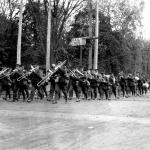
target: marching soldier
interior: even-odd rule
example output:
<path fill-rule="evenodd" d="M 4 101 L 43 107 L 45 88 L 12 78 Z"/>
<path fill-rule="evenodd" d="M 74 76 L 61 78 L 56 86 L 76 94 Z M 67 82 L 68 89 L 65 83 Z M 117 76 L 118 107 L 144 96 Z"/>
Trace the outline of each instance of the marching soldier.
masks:
<path fill-rule="evenodd" d="M 50 97 L 52 99 L 52 103 L 54 104 L 58 103 L 56 102 L 60 99 L 60 95 L 62 91 L 63 92 L 65 100 L 66 103 L 68 99 L 67 93 L 68 89 L 69 78 L 67 74 L 66 68 L 60 65 L 62 67 L 57 66 L 57 68 L 54 63 L 52 66 L 54 68 L 54 72 L 51 77 L 50 80 L 51 84 Z M 54 95 L 54 91 L 55 93 L 55 98 Z"/>
<path fill-rule="evenodd" d="M 80 92 L 82 92 L 78 89 L 80 89 L 79 86 L 79 79 L 75 74 L 74 72 L 70 72 L 69 83 L 68 87 L 69 99 L 71 100 L 73 96 L 73 92 L 75 92 L 77 100 L 75 101 L 78 102 L 80 101 Z"/>
<path fill-rule="evenodd" d="M 92 70 L 91 74 L 91 78 L 88 79 L 90 83 L 91 93 L 91 99 L 95 100 L 97 97 L 98 81 L 98 79 L 96 73 L 98 73 L 94 71 L 96 70 Z"/>
<path fill-rule="evenodd" d="M 37 86 L 37 83 L 41 81 L 42 79 L 42 71 L 41 73 L 40 69 L 38 65 L 35 65 L 33 70 L 32 71 L 29 76 L 29 78 L 31 81 L 32 86 L 31 87 L 31 91 L 30 96 L 27 102 L 29 102 L 33 101 L 34 95 L 35 95 L 35 91 L 37 90 L 39 95 L 41 99 L 43 98 L 43 94 L 42 90 L 43 92 L 45 85 Z M 45 91 L 44 92 L 46 92 L 46 88 Z"/>
<path fill-rule="evenodd" d="M 61 90 L 64 95 L 65 101 L 66 103 L 68 99 L 67 93 L 67 90 L 69 81 L 69 77 L 68 76 L 65 68 L 59 68 L 57 72 L 57 77 L 55 81 L 55 96 L 54 103 L 57 103 L 58 99 L 59 101 L 60 95 Z"/>
<path fill-rule="evenodd" d="M 103 96 L 103 92 L 105 95 L 107 101 L 109 98 L 109 83 L 107 78 L 104 73 L 101 73 L 101 77 L 102 77 L 100 82 L 99 85 L 99 93 L 102 94 L 102 98 Z"/>

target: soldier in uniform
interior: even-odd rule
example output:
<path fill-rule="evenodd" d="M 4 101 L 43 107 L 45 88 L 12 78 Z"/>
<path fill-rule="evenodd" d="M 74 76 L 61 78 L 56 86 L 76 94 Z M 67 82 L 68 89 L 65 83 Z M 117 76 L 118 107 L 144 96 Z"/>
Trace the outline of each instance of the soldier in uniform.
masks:
<path fill-rule="evenodd" d="M 117 84 L 116 79 L 114 75 L 115 74 L 111 74 L 109 80 L 111 87 L 112 92 L 114 95 L 116 99 L 117 97 Z"/>
<path fill-rule="evenodd" d="M 18 64 L 17 63 L 13 73 L 11 77 L 12 78 L 13 86 L 13 102 L 18 101 L 18 97 L 19 87 L 20 89 L 19 81 L 17 80 L 20 76 L 21 78 L 22 73 L 22 69 L 21 65 Z"/>
<path fill-rule="evenodd" d="M 118 82 L 121 88 L 121 89 L 123 96 L 124 97 L 128 95 L 127 90 L 127 81 L 124 73 L 122 72 L 121 71 L 118 75 Z"/>
<path fill-rule="evenodd" d="M 135 89 L 135 83 L 134 78 L 132 74 L 129 74 L 127 78 L 127 80 L 128 86 L 132 94 L 132 96 L 135 96 L 135 92 L 136 94 Z"/>
<path fill-rule="evenodd" d="M 96 73 L 98 73 L 94 70 L 92 70 L 91 74 L 91 78 L 88 79 L 90 83 L 91 93 L 91 99 L 95 100 L 97 97 L 98 81 L 98 79 Z"/>
<path fill-rule="evenodd" d="M 53 105 L 54 103 L 55 105 L 60 98 L 61 91 L 64 95 L 65 101 L 66 103 L 68 99 L 67 93 L 68 89 L 69 78 L 67 74 L 66 68 L 65 67 L 61 67 L 60 69 L 60 66 L 54 74 L 53 72 L 52 78 L 54 78 L 55 82 L 54 90 L 55 92 L 55 96 L 52 101 Z"/>
<path fill-rule="evenodd" d="M 39 95 L 42 100 L 44 96 L 43 95 L 42 89 L 43 91 L 42 86 L 44 85 L 38 86 L 37 85 L 42 79 L 42 74 L 38 65 L 35 65 L 34 68 L 34 70 L 30 73 L 29 78 L 31 81 L 32 86 L 31 87 L 31 91 L 30 96 L 27 102 L 29 102 L 33 101 L 34 95 L 35 95 L 35 91 L 37 90 Z"/>
<path fill-rule="evenodd" d="M 26 69 L 25 71 L 24 66 L 20 66 L 20 69 L 19 70 L 21 75 L 21 79 L 19 81 L 19 78 L 17 79 L 19 88 L 19 94 L 23 93 L 22 94 L 23 96 L 23 100 L 24 102 L 27 96 L 27 100 L 29 96 L 28 87 L 28 80 L 26 76 Z"/>
<path fill-rule="evenodd" d="M 69 77 L 67 73 L 65 66 L 64 68 L 59 68 L 58 71 L 58 75 L 57 73 L 58 77 L 58 80 L 56 84 L 55 91 L 55 101 L 57 101 L 60 97 L 60 91 L 61 93 L 61 90 L 64 95 L 65 101 L 66 103 L 68 99 L 67 92 L 68 91 L 67 88 L 68 90 Z"/>
<path fill-rule="evenodd" d="M 70 72 L 69 79 L 69 83 L 68 87 L 69 99 L 71 100 L 73 96 L 73 92 L 75 92 L 77 100 L 75 101 L 78 102 L 80 101 L 80 94 L 79 85 L 79 81 L 80 79 L 75 75 L 76 74 L 72 72 L 71 74 Z"/>
<path fill-rule="evenodd" d="M 103 95 L 103 92 L 105 94 L 106 100 L 109 100 L 109 81 L 108 81 L 108 78 L 107 78 L 104 73 L 101 73 L 102 78 L 101 79 L 100 83 L 99 83 L 99 93 L 100 93 L 100 91 L 102 91 L 102 95 Z M 103 97 L 103 96 L 102 97 Z"/>
<path fill-rule="evenodd" d="M 87 100 L 88 98 L 88 93 L 90 86 L 90 82 L 88 80 L 88 76 L 83 74 L 84 75 L 79 77 L 80 81 L 79 79 L 79 85 L 81 88 L 81 90 L 83 94 L 85 99 Z"/>

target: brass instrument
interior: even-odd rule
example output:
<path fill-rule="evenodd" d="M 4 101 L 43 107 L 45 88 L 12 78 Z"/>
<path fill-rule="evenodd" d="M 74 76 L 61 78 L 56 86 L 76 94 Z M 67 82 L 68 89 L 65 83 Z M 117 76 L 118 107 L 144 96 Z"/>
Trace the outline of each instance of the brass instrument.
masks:
<path fill-rule="evenodd" d="M 24 74 L 18 78 L 17 81 L 20 81 L 26 77 L 28 75 L 26 73 L 22 73 Z"/>
<path fill-rule="evenodd" d="M 37 85 L 38 87 L 42 85 L 46 82 L 47 82 L 48 79 L 60 68 L 66 63 L 66 59 L 64 62 L 60 62 L 55 68 L 54 71 L 51 71 L 49 68 L 49 72 L 40 82 L 39 81 Z"/>
<path fill-rule="evenodd" d="M 78 75 L 84 76 L 83 72 L 82 74 L 78 69 L 75 69 L 74 72 L 80 74 Z"/>
<path fill-rule="evenodd" d="M 38 67 L 33 67 L 31 64 L 31 70 L 29 71 L 29 75 L 30 74 L 36 70 L 37 68 Z"/>
<path fill-rule="evenodd" d="M 38 82 L 37 86 L 39 87 L 45 83 L 45 81 L 46 83 L 48 79 L 52 76 L 53 72 L 49 69 L 49 73 L 39 82 Z"/>
<path fill-rule="evenodd" d="M 58 65 L 56 66 L 54 71 L 56 72 L 57 70 L 63 66 L 66 62 L 66 60 L 63 62 L 58 63 Z"/>
<path fill-rule="evenodd" d="M 0 73 L 0 79 L 1 79 L 5 77 L 6 77 L 5 72 L 10 68 L 5 68 L 1 70 Z"/>
<path fill-rule="evenodd" d="M 31 64 L 31 70 L 26 74 L 27 73 L 23 73 L 23 75 L 18 78 L 17 81 L 20 81 L 28 75 L 29 75 L 37 69 L 37 67 L 33 67 Z"/>
<path fill-rule="evenodd" d="M 87 74 L 90 79 L 93 79 L 93 75 L 88 71 L 87 70 Z"/>
<path fill-rule="evenodd" d="M 19 70 L 17 69 L 13 69 L 15 70 L 12 70 L 10 74 L 8 76 L 12 75 L 13 74 L 17 71 Z"/>
<path fill-rule="evenodd" d="M 74 73 L 76 72 L 71 71 L 73 70 L 68 69 L 73 77 L 78 78 L 76 74 Z"/>

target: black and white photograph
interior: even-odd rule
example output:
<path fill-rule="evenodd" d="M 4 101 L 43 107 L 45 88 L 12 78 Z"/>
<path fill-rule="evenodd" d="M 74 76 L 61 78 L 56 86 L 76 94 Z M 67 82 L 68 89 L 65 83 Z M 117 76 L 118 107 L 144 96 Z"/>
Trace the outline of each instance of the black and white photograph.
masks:
<path fill-rule="evenodd" d="M 0 150 L 150 150 L 150 0 L 0 0 Z"/>

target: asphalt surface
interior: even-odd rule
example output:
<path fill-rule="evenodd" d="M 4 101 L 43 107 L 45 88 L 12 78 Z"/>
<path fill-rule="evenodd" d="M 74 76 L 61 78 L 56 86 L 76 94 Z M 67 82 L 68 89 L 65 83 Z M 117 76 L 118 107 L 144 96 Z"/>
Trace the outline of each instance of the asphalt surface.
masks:
<path fill-rule="evenodd" d="M 30 103 L 23 102 L 21 101 L 13 103 L 14 102 L 7 102 L 3 100 L 0 100 L 0 150 L 149 150 L 150 148 L 150 92 L 146 95 L 141 97 L 137 96 L 138 97 L 121 98 L 117 100 L 105 101 L 107 100 L 99 101 L 100 100 L 92 101 L 87 101 L 83 100 L 80 102 L 76 102 L 75 99 L 67 103 L 62 99 L 56 104 L 51 104 L 51 102 L 45 101 L 35 100 Z"/>

